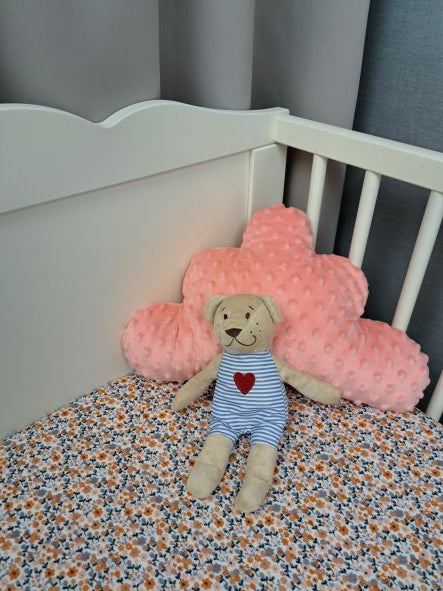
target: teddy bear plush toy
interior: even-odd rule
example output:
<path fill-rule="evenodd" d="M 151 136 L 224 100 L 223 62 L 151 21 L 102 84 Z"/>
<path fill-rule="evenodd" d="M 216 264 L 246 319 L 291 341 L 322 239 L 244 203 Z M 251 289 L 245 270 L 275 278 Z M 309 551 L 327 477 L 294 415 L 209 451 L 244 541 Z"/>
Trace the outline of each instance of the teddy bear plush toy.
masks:
<path fill-rule="evenodd" d="M 238 437 L 245 433 L 251 433 L 251 446 L 242 485 L 235 502 L 237 509 L 242 512 L 252 512 L 261 506 L 272 482 L 278 446 L 288 415 L 285 382 L 310 399 L 323 403 L 336 403 L 340 398 L 339 391 L 326 383 L 297 371 L 271 355 L 270 349 L 272 345 L 275 324 L 280 321 L 280 310 L 276 301 L 270 296 L 264 295 L 239 294 L 228 296 L 214 296 L 209 299 L 204 309 L 204 318 L 212 324 L 223 351 L 179 390 L 173 402 L 173 410 L 181 410 L 201 395 L 216 378 L 209 435 L 187 481 L 187 490 L 194 496 L 201 499 L 209 496 L 219 484 L 228 462 L 230 454 Z"/>

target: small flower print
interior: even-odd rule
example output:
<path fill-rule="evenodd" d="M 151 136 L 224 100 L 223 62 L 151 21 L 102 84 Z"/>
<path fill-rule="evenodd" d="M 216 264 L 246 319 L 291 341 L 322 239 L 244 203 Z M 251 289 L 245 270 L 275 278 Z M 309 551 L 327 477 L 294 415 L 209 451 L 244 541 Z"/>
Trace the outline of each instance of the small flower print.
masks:
<path fill-rule="evenodd" d="M 437 499 L 443 495 L 442 473 L 438 458 L 442 458 L 443 429 L 419 411 L 397 415 L 345 402 L 332 409 L 310 401 L 289 389 L 289 422 L 281 443 L 275 480 L 263 507 L 254 514 L 236 514 L 233 509 L 235 496 L 240 488 L 242 467 L 249 452 L 249 436 L 240 438 L 219 488 L 207 500 L 199 501 L 186 494 L 187 473 L 195 461 L 207 432 L 211 396 L 204 396 L 186 412 L 174 414 L 169 407 L 179 385 L 150 382 L 137 376 L 126 376 L 54 412 L 0 444 L 0 589 L 15 591 L 26 587 L 36 591 L 71 589 L 113 591 L 189 589 L 270 591 L 292 589 L 346 590 L 440 589 L 438 566 L 442 561 L 442 508 Z"/>

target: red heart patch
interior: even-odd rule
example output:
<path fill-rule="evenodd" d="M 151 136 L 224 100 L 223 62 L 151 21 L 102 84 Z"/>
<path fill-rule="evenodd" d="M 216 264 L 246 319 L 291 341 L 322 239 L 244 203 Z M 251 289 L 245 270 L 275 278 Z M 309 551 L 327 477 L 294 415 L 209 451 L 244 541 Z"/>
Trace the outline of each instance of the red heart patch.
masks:
<path fill-rule="evenodd" d="M 241 392 L 242 394 L 246 395 L 253 387 L 255 383 L 255 375 L 251 373 L 245 373 L 236 372 L 234 375 L 234 381 L 237 387 Z"/>

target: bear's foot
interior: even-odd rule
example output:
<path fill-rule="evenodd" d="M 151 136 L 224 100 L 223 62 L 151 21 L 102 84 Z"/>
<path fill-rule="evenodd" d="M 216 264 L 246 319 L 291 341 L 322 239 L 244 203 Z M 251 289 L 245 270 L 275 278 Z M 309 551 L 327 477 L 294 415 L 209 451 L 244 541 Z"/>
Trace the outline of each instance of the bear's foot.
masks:
<path fill-rule="evenodd" d="M 195 466 L 190 473 L 188 479 L 186 486 L 187 491 L 193 496 L 199 499 L 207 498 L 213 492 L 220 482 L 223 472 L 217 467 L 213 465 L 202 463 L 204 462 L 197 462 Z"/>
<path fill-rule="evenodd" d="M 243 513 L 249 513 L 258 509 L 263 503 L 270 486 L 270 482 L 252 476 L 244 479 L 241 489 L 235 500 L 235 505 L 237 510 Z"/>

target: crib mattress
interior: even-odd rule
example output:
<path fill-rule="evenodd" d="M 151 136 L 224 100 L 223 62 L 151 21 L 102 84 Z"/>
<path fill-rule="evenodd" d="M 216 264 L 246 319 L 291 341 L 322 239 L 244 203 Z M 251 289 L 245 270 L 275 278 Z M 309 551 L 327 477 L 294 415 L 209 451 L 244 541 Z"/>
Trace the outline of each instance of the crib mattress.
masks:
<path fill-rule="evenodd" d="M 211 392 L 178 415 L 169 409 L 177 384 L 157 384 L 132 375 L 118 380 L 64 407 L 4 441 L 1 448 L 0 539 L 0 589 L 88 589 L 113 590 L 175 589 L 278 590 L 301 589 L 442 589 L 442 469 L 443 429 L 419 411 L 402 415 L 356 406 L 344 401 L 338 407 L 325 407 L 307 400 L 289 388 L 290 416 L 279 454 L 274 485 L 261 511 L 248 515 L 235 513 L 233 504 L 249 445 L 248 435 L 240 439 L 221 485 L 211 498 L 200 502 L 185 492 L 186 476 L 207 432 Z"/>

